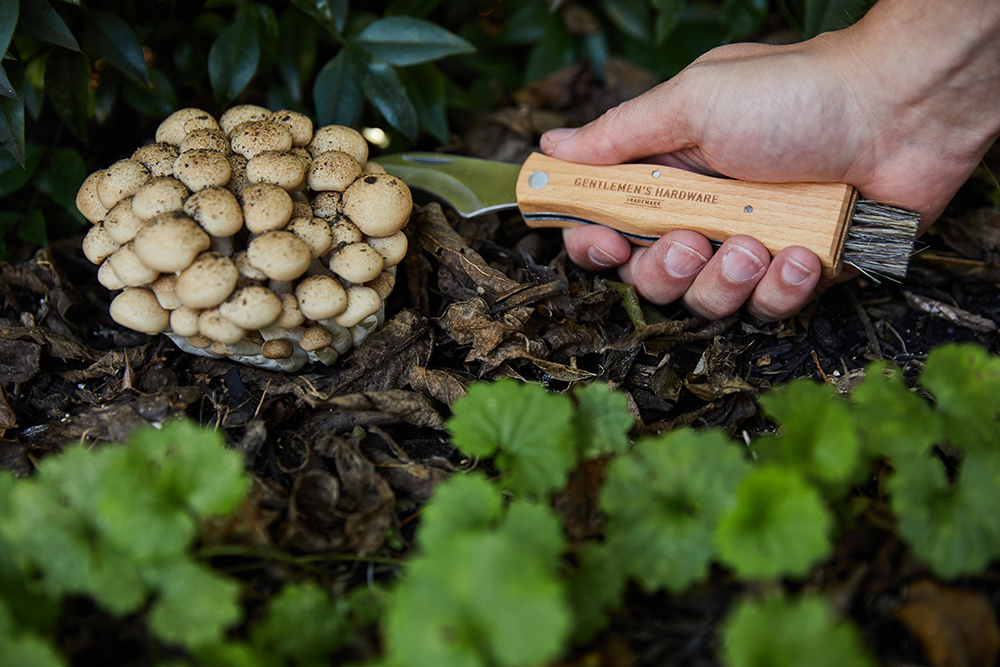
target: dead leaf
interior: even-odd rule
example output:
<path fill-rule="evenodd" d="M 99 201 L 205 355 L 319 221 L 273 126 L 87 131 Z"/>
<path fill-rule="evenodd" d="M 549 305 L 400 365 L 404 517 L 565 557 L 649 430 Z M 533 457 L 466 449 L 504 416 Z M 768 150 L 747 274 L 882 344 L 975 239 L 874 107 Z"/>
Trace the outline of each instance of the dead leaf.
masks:
<path fill-rule="evenodd" d="M 926 579 L 910 584 L 905 605 L 896 612 L 896 616 L 921 643 L 928 659 L 933 667 L 992 667 L 995 663 L 1000 646 L 1000 635 L 995 614 L 988 600 L 983 594 L 943 586 Z"/>
<path fill-rule="evenodd" d="M 446 370 L 432 369 L 421 367 L 413 367 L 404 378 L 404 384 L 408 385 L 415 391 L 426 394 L 450 407 L 458 399 L 465 395 L 467 382 L 457 374 Z"/>

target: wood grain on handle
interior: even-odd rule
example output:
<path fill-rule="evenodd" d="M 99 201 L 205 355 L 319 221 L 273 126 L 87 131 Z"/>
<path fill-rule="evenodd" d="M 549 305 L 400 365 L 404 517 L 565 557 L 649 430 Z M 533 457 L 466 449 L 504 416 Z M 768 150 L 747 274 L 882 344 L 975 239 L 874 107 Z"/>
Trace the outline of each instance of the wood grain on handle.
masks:
<path fill-rule="evenodd" d="M 643 164 L 600 166 L 572 163 L 534 153 L 526 160 L 517 180 L 516 193 L 519 207 L 529 227 L 571 227 L 589 222 L 602 224 L 625 233 L 633 242 L 648 245 L 666 232 L 676 229 L 694 230 L 717 242 L 738 234 L 755 237 L 773 254 L 793 244 L 809 249 L 819 257 L 826 277 L 835 277 L 841 270 L 841 255 L 856 194 L 851 185 L 816 183 L 779 184 L 748 182 L 711 177 L 662 166 Z"/>

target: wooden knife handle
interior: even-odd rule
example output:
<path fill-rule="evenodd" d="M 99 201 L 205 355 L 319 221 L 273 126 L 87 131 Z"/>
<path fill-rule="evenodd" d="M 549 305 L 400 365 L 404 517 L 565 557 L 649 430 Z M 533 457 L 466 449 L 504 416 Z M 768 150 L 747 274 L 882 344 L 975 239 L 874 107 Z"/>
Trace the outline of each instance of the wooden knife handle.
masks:
<path fill-rule="evenodd" d="M 635 243 L 649 245 L 666 232 L 677 229 L 690 229 L 720 243 L 734 234 L 750 235 L 764 244 L 772 255 L 792 244 L 809 249 L 819 257 L 827 278 L 840 273 L 842 252 L 857 192 L 850 185 L 826 183 L 759 183 L 711 177 L 664 166 L 645 164 L 600 166 L 571 163 L 535 153 L 526 160 L 517 179 L 516 194 L 521 213 L 530 227 L 571 227 L 587 223 L 602 224 L 620 231 Z"/>

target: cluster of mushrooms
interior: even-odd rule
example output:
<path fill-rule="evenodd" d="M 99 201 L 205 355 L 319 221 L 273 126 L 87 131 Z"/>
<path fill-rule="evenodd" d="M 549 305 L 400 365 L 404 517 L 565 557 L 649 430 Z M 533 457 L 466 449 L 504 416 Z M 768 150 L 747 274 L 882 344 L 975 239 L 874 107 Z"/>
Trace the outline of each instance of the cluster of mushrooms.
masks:
<path fill-rule="evenodd" d="M 196 354 L 227 357 L 251 365 L 294 372 L 309 360 L 329 364 L 358 344 L 383 321 L 385 300 L 395 284 L 395 266 L 406 254 L 407 241 L 402 229 L 410 218 L 413 202 L 408 186 L 368 159 L 368 144 L 362 135 L 349 127 L 325 126 L 314 131 L 312 121 L 301 113 L 285 110 L 274 112 L 254 104 L 227 109 L 218 120 L 204 110 L 189 108 L 176 111 L 159 125 L 154 142 L 85 179 L 77 196 L 77 208 L 93 224 L 83 242 L 85 257 L 99 266 L 98 279 L 108 290 L 120 291 L 111 302 L 110 314 L 118 324 L 144 333 L 166 333 L 182 349 Z"/>

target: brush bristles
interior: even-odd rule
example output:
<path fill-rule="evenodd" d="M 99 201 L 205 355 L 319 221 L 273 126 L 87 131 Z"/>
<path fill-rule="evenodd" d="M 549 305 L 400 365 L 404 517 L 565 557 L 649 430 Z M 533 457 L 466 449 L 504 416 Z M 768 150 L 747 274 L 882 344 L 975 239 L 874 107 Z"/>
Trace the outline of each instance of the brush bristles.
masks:
<path fill-rule="evenodd" d="M 843 262 L 856 268 L 876 280 L 882 276 L 897 281 L 905 277 L 912 252 L 921 214 L 873 201 L 861 199 L 856 203 L 844 249 Z"/>

